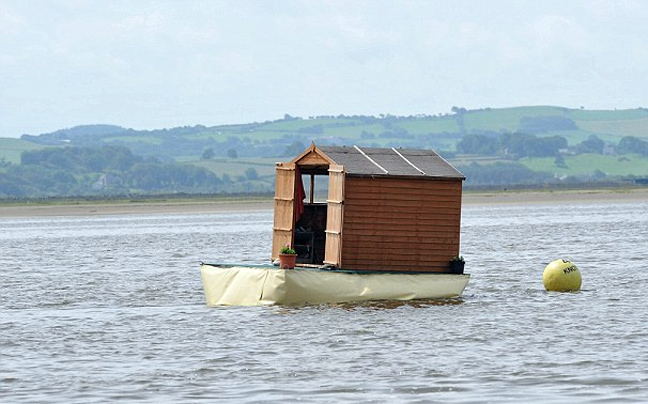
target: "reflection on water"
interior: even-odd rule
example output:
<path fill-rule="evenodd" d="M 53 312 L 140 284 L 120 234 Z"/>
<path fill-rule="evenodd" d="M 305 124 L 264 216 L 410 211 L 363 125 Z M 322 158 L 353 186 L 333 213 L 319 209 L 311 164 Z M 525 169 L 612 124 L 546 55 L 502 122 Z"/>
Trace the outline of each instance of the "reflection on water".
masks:
<path fill-rule="evenodd" d="M 368 310 L 391 310 L 405 307 L 414 308 L 423 308 L 435 306 L 461 305 L 464 299 L 460 297 L 459 298 L 429 299 L 395 300 L 362 301 L 354 302 L 339 302 L 314 305 L 310 304 L 296 305 L 288 305 L 276 307 L 278 314 L 292 314 L 299 313 L 300 310 L 309 310 L 314 309 L 324 311 L 334 309 L 339 309 L 347 311 Z"/>
<path fill-rule="evenodd" d="M 420 308 L 424 308 L 434 306 L 459 305 L 463 303 L 463 298 L 448 298 L 446 299 L 416 299 L 404 301 L 400 300 L 362 301 L 364 302 L 340 303 L 326 305 L 326 307 L 335 308 L 340 308 L 348 310 L 366 309 L 387 310 L 405 307 Z"/>
<path fill-rule="evenodd" d="M 648 263 L 648 203 L 549 205 L 465 206 L 462 222 L 462 253 L 472 276 L 462 299 L 369 302 L 298 307 L 205 307 L 198 262 L 266 263 L 270 254 L 272 211 L 203 215 L 160 215 L 13 219 L 0 219 L 0 310 L 0 400 L 7 402 L 271 402 L 303 401 L 308 402 L 596 402 L 643 401 L 648 394 L 647 299 Z M 557 258 L 570 259 L 583 273 L 583 290 L 578 293 L 545 293 L 541 280 L 545 264 Z"/>

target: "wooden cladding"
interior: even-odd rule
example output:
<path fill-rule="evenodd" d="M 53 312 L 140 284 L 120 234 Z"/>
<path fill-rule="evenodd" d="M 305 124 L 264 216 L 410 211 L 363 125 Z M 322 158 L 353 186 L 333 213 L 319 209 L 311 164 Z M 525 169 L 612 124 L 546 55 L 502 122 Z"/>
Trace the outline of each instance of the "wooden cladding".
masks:
<path fill-rule="evenodd" d="M 343 234 L 344 248 L 342 252 L 342 267 L 346 269 L 369 270 L 394 270 L 432 272 L 447 272 L 450 259 L 459 253 L 461 207 L 461 181 L 451 180 L 408 179 L 407 181 L 391 178 L 348 177 L 346 183 L 344 210 L 344 230 Z"/>
<path fill-rule="evenodd" d="M 314 153 L 312 153 L 305 156 L 299 160 L 299 165 L 302 166 L 328 166 L 330 162 L 323 157 L 318 154 Z"/>
<path fill-rule="evenodd" d="M 286 200 L 275 199 L 274 229 L 284 231 L 292 231 L 294 227 L 293 220 L 293 206 L 294 202 L 290 200 L 286 201 Z"/>
<path fill-rule="evenodd" d="M 294 190 L 295 182 L 295 166 L 290 164 L 279 164 L 276 166 L 275 189 L 275 199 L 288 200 L 294 200 L 295 188 Z"/>
<path fill-rule="evenodd" d="M 341 265 L 342 238 L 343 222 L 344 218 L 345 176 L 342 167 L 331 165 L 329 168 L 329 189 L 327 201 L 327 215 L 326 238 L 326 243 L 324 263 L 337 266 Z"/>
<path fill-rule="evenodd" d="M 296 224 L 295 213 L 300 207 L 295 187 L 299 187 L 296 167 L 311 175 L 328 175 L 328 187 L 325 237 L 321 236 L 322 224 L 320 227 L 320 237 L 315 246 L 320 262 L 351 270 L 428 272 L 448 272 L 450 259 L 459 254 L 462 193 L 462 176 L 409 175 L 372 174 L 375 167 L 366 161 L 365 153 L 354 153 L 354 149 L 332 149 L 330 156 L 312 146 L 289 163 L 279 163 L 276 168 L 275 213 L 274 221 L 272 258 L 277 258 L 279 249 L 284 245 L 293 243 Z M 411 172 L 398 166 L 396 172 Z M 393 164 L 409 164 L 396 159 Z"/>
<path fill-rule="evenodd" d="M 273 236 L 272 251 L 271 255 L 272 259 L 277 259 L 280 248 L 287 244 L 292 245 L 294 225 L 294 219 L 295 167 L 291 164 L 279 164 L 276 168 L 276 182 L 275 195 L 274 218 Z"/>

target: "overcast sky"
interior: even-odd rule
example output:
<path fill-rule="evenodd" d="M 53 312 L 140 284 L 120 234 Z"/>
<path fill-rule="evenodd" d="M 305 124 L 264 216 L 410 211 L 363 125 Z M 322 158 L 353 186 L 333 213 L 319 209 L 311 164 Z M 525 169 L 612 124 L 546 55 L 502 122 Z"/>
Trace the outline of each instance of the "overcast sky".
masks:
<path fill-rule="evenodd" d="M 632 0 L 429 1 L 387 0 L 366 1 L 286 0 L 264 1 L 218 0 L 148 1 L 118 0 L 0 0 L 0 137 L 17 137 L 24 133 L 37 134 L 82 124 L 106 123 L 139 129 L 150 129 L 200 124 L 208 126 L 280 119 L 285 114 L 302 117 L 345 114 L 433 114 L 449 112 L 453 105 L 468 108 L 551 105 L 575 108 L 602 109 L 648 107 L 648 1 Z"/>

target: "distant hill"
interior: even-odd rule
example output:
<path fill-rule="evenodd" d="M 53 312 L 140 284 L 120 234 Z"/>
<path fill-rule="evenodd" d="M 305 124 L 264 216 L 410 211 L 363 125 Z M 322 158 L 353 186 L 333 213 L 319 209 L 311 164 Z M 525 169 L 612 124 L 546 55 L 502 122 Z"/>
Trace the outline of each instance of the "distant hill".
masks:
<path fill-rule="evenodd" d="M 110 125 L 85 125 L 34 136 L 24 134 L 22 139 L 39 145 L 71 145 L 82 146 L 121 145 L 129 147 L 136 154 L 176 160 L 197 159 L 208 148 L 212 148 L 218 156 L 226 157 L 229 150 L 235 150 L 240 157 L 277 157 L 292 153 L 297 146 L 308 145 L 312 140 L 318 144 L 431 148 L 452 153 L 464 135 L 475 134 L 490 136 L 518 132 L 544 136 L 561 135 L 572 145 L 581 142 L 594 134 L 605 142 L 617 144 L 625 135 L 648 139 L 648 110 L 641 108 L 628 110 L 602 111 L 538 106 L 540 107 L 490 108 L 471 110 L 455 107 L 448 114 L 405 116 L 320 116 L 303 118 L 286 115 L 283 119 L 259 123 L 206 127 L 202 125 L 152 130 L 136 130 Z"/>
<path fill-rule="evenodd" d="M 449 113 L 432 115 L 328 116 L 296 117 L 288 115 L 273 121 L 207 127 L 202 125 L 150 130 L 136 130 L 113 125 L 83 125 L 38 135 L 23 135 L 20 140 L 0 138 L 0 161 L 3 165 L 20 163 L 21 152 L 55 146 L 60 147 L 99 148 L 107 146 L 125 147 L 135 155 L 166 163 L 189 164 L 204 168 L 234 184 L 240 181 L 243 190 L 271 190 L 273 186 L 273 162 L 289 159 L 302 151 L 312 142 L 321 145 L 355 145 L 367 147 L 395 147 L 435 149 L 468 175 L 467 185 L 489 185 L 534 184 L 571 181 L 627 181 L 648 176 L 648 109 L 608 110 L 573 109 L 549 106 L 469 109 L 454 106 Z"/>
<path fill-rule="evenodd" d="M 88 136 L 94 136 L 117 135 L 127 134 L 131 130 L 115 125 L 108 125 L 97 124 L 93 125 L 82 125 L 67 129 L 62 129 L 35 137 L 26 135 L 22 138 L 26 140 L 35 138 L 42 142 L 45 141 L 52 141 L 52 142 L 64 140 L 73 140 Z"/>

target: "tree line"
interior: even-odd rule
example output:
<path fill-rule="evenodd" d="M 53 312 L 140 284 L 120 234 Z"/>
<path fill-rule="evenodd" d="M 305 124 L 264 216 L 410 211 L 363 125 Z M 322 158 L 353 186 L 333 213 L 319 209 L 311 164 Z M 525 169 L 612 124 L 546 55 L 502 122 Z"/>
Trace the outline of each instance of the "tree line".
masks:
<path fill-rule="evenodd" d="M 594 154 L 603 154 L 608 146 L 613 146 L 615 154 L 637 154 L 648 156 L 648 142 L 632 136 L 623 137 L 617 145 L 608 145 L 596 135 L 591 135 L 585 140 L 569 149 L 567 139 L 561 136 L 549 136 L 541 137 L 526 133 L 504 133 L 494 136 L 475 134 L 465 135 L 457 145 L 457 152 L 461 154 L 494 155 L 508 155 L 513 158 L 530 157 L 550 157 L 558 155 L 562 151 L 570 151 L 575 154 L 589 153 Z"/>
<path fill-rule="evenodd" d="M 174 163 L 171 158 L 138 155 L 125 145 L 105 145 L 101 146 L 64 146 L 24 152 L 19 165 L 0 160 L 0 198 L 142 194 L 245 192 L 271 191 L 271 185 L 259 182 L 257 172 L 252 168 L 246 170 L 244 178 L 232 180 L 226 173 L 219 176 L 208 170 L 194 165 Z M 648 142 L 632 136 L 623 137 L 616 145 L 611 145 L 594 135 L 571 147 L 563 136 L 540 136 L 531 133 L 483 132 L 465 134 L 457 144 L 457 153 L 466 154 L 505 157 L 509 162 L 483 165 L 473 164 L 458 167 L 468 178 L 467 185 L 493 185 L 549 183 L 555 180 L 552 174 L 535 172 L 516 162 L 519 157 L 556 157 L 556 166 L 564 166 L 563 154 L 567 151 L 574 154 L 587 153 L 607 153 L 648 155 Z M 203 161 L 222 155 L 233 158 L 250 153 L 247 138 L 230 137 L 218 147 L 201 148 Z M 292 156 L 299 154 L 307 146 L 303 135 L 284 135 L 274 154 Z M 571 129 L 570 120 L 525 120 L 525 126 L 533 132 L 540 133 L 548 129 Z M 403 133 L 401 143 L 395 147 L 429 148 L 434 146 L 431 140 L 424 136 L 415 139 L 422 144 L 409 144 L 408 136 Z M 170 136 L 176 141 L 175 150 L 188 149 L 181 137 Z M 346 144 L 343 138 L 329 138 L 324 144 Z M 97 137 L 116 128 L 95 128 Z M 453 158 L 456 153 L 446 150 L 438 150 L 447 158 Z M 389 129 L 391 122 L 387 116 L 384 123 Z M 82 136 L 75 133 L 65 133 L 67 137 Z M 197 129 L 184 127 L 184 132 Z"/>
<path fill-rule="evenodd" d="M 149 194 L 182 192 L 195 193 L 212 193 L 221 191 L 225 183 L 217 175 L 203 168 L 195 166 L 161 162 L 153 158 L 134 155 L 128 148 L 121 146 L 105 146 L 98 148 L 76 147 L 61 147 L 22 152 L 20 164 L 4 163 L 0 171 L 0 198 L 22 197 L 79 196 L 141 193 Z"/>

